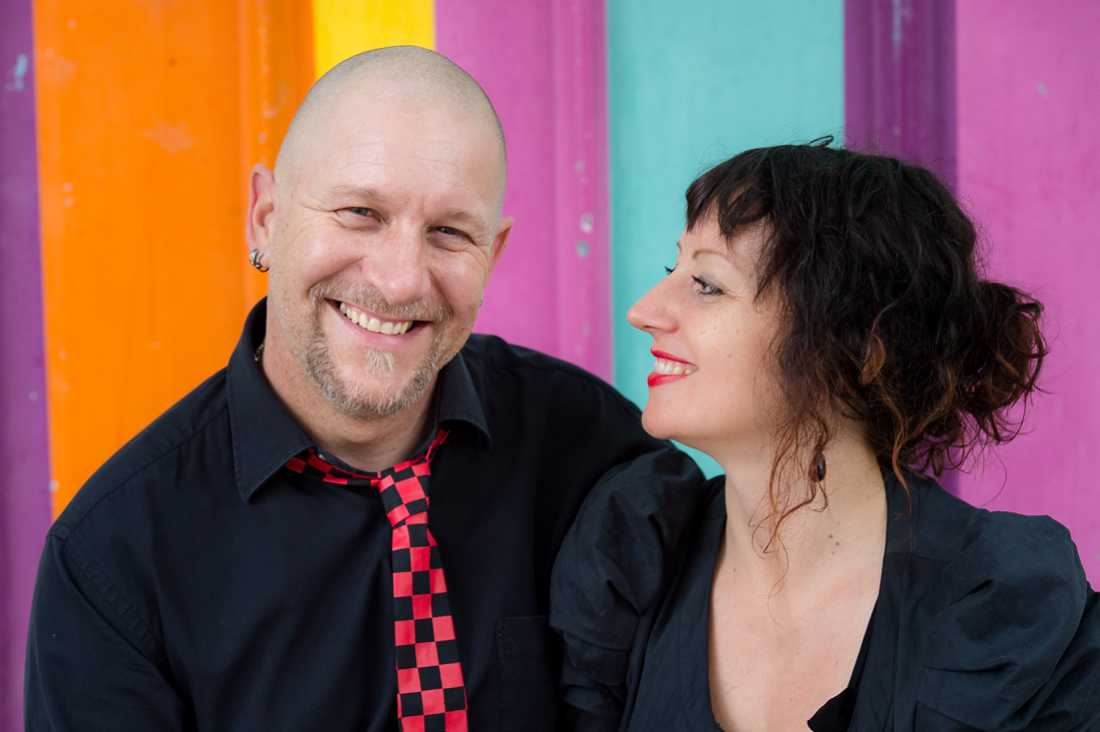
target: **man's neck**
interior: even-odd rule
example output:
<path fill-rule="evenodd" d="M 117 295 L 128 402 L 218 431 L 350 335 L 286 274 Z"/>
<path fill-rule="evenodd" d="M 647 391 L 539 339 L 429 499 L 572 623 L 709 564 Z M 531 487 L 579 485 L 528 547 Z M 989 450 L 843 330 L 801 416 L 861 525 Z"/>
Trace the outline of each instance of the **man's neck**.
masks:
<path fill-rule="evenodd" d="M 426 392 L 424 397 L 397 413 L 386 417 L 362 418 L 349 415 L 335 408 L 320 392 L 289 354 L 282 349 L 266 349 L 261 360 L 262 369 L 274 391 L 298 422 L 313 439 L 321 452 L 335 457 L 350 466 L 366 472 L 374 472 L 385 469 L 407 458 L 426 437 L 429 428 L 431 398 L 435 388 L 434 383 Z"/>

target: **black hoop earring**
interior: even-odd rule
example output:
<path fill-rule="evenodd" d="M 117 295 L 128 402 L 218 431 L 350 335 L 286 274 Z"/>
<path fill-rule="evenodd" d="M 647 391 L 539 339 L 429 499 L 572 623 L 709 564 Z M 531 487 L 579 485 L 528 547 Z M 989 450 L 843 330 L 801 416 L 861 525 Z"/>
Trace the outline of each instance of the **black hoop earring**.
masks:
<path fill-rule="evenodd" d="M 258 249 L 252 249 L 249 253 L 249 263 L 260 272 L 266 272 L 271 268 L 263 262 L 263 253 Z"/>

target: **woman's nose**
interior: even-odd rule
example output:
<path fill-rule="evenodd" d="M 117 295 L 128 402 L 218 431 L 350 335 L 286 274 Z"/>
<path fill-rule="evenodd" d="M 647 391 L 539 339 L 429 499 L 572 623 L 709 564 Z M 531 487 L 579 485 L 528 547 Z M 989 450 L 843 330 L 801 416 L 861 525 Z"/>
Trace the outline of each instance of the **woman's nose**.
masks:
<path fill-rule="evenodd" d="M 634 327 L 645 332 L 660 331 L 669 331 L 675 329 L 675 319 L 668 306 L 667 297 L 667 290 L 668 278 L 658 283 L 632 305 L 627 314 L 627 321 Z"/>

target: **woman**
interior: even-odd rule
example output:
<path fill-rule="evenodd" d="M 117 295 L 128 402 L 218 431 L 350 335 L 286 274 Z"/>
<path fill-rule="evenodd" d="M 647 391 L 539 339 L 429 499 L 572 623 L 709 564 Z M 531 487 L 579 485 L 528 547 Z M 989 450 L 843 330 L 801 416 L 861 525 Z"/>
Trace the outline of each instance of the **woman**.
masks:
<path fill-rule="evenodd" d="M 1068 531 L 1052 520 L 973 509 L 924 476 L 960 462 L 977 445 L 1009 441 L 1019 429 L 1008 410 L 1032 395 L 1046 350 L 1039 328 L 1040 304 L 1012 286 L 982 280 L 975 271 L 975 229 L 944 186 L 928 171 L 895 160 L 829 148 L 826 143 L 746 151 L 703 174 L 687 191 L 687 222 L 668 275 L 630 310 L 629 322 L 652 336 L 655 362 L 643 424 L 652 435 L 679 440 L 714 456 L 726 475 L 709 483 L 705 505 L 694 511 L 671 484 L 657 503 L 595 489 L 563 548 L 555 570 L 552 622 L 566 640 L 564 692 L 578 729 L 679 730 L 905 730 L 1100 729 L 1100 604 L 1087 583 Z"/>

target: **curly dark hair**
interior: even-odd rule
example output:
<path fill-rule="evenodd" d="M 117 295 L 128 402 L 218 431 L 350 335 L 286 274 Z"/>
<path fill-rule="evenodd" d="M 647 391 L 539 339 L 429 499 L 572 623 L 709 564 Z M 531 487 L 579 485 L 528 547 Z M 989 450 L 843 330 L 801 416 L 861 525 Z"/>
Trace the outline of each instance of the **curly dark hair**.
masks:
<path fill-rule="evenodd" d="M 775 287 L 781 311 L 780 331 L 773 346 L 779 384 L 787 409 L 773 466 L 770 496 L 779 523 L 795 510 L 816 500 L 819 486 L 811 479 L 809 495 L 796 500 L 776 495 L 777 475 L 791 460 L 809 476 L 811 467 L 796 464 L 824 449 L 830 438 L 828 418 L 838 408 L 863 424 L 874 453 L 908 490 L 903 471 L 941 474 L 945 466 L 960 467 L 975 447 L 1008 441 L 1018 434 L 1022 419 L 1014 419 L 1007 408 L 1032 394 L 1047 350 L 1039 327 L 1042 305 L 1020 289 L 982 279 L 977 270 L 975 228 L 947 188 L 929 170 L 891 158 L 829 147 L 831 137 L 809 143 L 748 150 L 710 169 L 692 183 L 686 193 L 688 230 L 713 216 L 727 242 L 743 227 L 762 221 L 767 233 L 757 264 L 757 299 Z"/>

